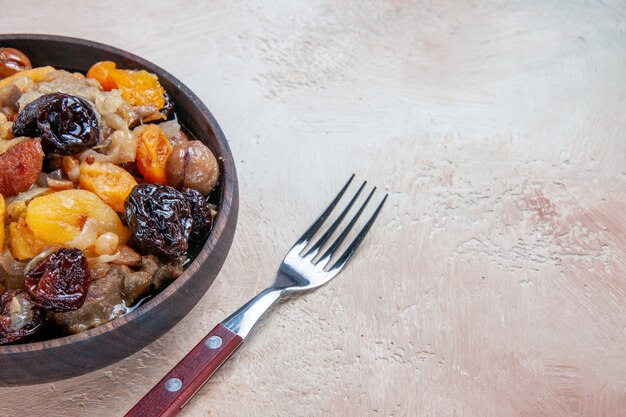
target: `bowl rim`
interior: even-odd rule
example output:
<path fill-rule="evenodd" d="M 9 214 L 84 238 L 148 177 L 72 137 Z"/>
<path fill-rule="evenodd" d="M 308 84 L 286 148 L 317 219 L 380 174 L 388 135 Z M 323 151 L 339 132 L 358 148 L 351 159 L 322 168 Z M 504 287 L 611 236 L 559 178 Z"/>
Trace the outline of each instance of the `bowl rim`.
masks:
<path fill-rule="evenodd" d="M 171 295 L 188 282 L 199 268 L 207 259 L 219 240 L 225 229 L 226 224 L 237 198 L 237 178 L 233 156 L 225 136 L 216 120 L 210 111 L 197 95 L 179 80 L 167 71 L 151 62 L 125 50 L 98 42 L 80 38 L 45 34 L 18 33 L 14 34 L 0 34 L 0 44 L 5 41 L 51 41 L 98 49 L 108 53 L 125 56 L 150 72 L 158 73 L 160 79 L 164 78 L 178 89 L 181 93 L 189 98 L 207 120 L 215 136 L 216 140 L 214 144 L 218 154 L 217 158 L 221 161 L 223 170 L 220 177 L 222 184 L 222 190 L 219 209 L 211 232 L 203 247 L 196 257 L 180 276 L 152 298 L 129 313 L 85 331 L 79 333 L 48 340 L 12 345 L 0 345 L 0 355 L 9 354 L 27 353 L 61 348 L 67 346 L 80 343 L 103 335 L 114 330 L 132 323 L 135 319 L 156 309 Z"/>

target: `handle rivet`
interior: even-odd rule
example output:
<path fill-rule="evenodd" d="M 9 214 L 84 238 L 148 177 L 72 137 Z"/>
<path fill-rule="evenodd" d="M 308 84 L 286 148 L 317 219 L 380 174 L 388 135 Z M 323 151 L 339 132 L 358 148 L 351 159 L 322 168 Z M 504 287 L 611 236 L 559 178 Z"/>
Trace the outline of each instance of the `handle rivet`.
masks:
<path fill-rule="evenodd" d="M 165 387 L 167 391 L 171 392 L 175 392 L 179 391 L 182 387 L 182 385 L 183 385 L 181 380 L 177 378 L 169 378 L 165 383 Z"/>
<path fill-rule="evenodd" d="M 222 338 L 214 335 L 208 338 L 205 343 L 206 346 L 211 349 L 215 349 L 219 348 L 222 344 Z"/>

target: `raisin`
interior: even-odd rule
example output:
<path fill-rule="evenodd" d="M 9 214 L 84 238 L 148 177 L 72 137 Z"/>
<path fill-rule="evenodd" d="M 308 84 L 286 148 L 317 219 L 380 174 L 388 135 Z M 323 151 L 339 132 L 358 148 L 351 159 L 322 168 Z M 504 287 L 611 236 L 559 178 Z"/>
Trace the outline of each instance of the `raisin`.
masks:
<path fill-rule="evenodd" d="M 26 274 L 25 279 L 26 290 L 34 303 L 40 307 L 57 312 L 71 311 L 79 308 L 83 305 L 91 281 L 87 266 L 87 261 L 81 250 L 74 248 L 69 249 L 63 248 L 51 254 Z"/>
<path fill-rule="evenodd" d="M 183 194 L 187 200 L 190 206 L 193 221 L 191 234 L 190 235 L 190 241 L 197 242 L 201 242 L 205 239 L 212 227 L 212 216 L 209 204 L 203 195 L 197 190 L 189 188 L 183 189 Z"/>
<path fill-rule="evenodd" d="M 41 137 L 45 153 L 56 153 L 64 155 L 70 155 L 78 153 L 96 144 L 99 139 L 99 130 L 96 115 L 90 103 L 83 98 L 61 93 L 52 93 L 40 97 L 27 105 L 19 114 L 12 127 L 15 136 Z"/>
<path fill-rule="evenodd" d="M 182 193 L 171 187 L 158 184 L 140 184 L 135 186 L 125 201 L 126 215 L 128 225 L 131 230 L 133 242 L 142 254 L 153 254 L 167 259 L 177 257 L 185 254 L 188 248 L 188 241 L 192 226 L 192 216 L 189 204 Z"/>
<path fill-rule="evenodd" d="M 15 290 L 4 293 L 0 297 L 0 345 L 27 338 L 38 332 L 43 325 L 44 311 L 33 303 L 28 296 L 23 290 Z"/>

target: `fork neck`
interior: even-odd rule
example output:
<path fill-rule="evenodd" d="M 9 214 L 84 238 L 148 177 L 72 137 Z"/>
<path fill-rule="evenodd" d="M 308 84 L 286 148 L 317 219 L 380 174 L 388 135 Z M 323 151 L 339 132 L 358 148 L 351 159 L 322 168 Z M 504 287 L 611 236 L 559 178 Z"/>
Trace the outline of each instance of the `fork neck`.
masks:
<path fill-rule="evenodd" d="M 264 290 L 250 300 L 223 321 L 221 324 L 245 339 L 251 331 L 265 314 L 286 292 L 285 288 L 271 287 Z"/>

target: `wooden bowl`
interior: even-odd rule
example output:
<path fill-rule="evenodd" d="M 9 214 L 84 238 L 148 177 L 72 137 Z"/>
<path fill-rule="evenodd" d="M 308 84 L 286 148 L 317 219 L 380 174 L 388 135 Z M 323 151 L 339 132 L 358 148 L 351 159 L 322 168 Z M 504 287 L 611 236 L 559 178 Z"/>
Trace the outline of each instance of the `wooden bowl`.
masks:
<path fill-rule="evenodd" d="M 48 382 L 79 375 L 104 367 L 130 355 L 152 342 L 165 333 L 187 314 L 212 284 L 223 264 L 232 242 L 238 214 L 238 185 L 234 161 L 226 139 L 214 117 L 200 99 L 178 80 L 163 69 L 137 56 L 116 48 L 90 41 L 58 36 L 17 34 L 13 35 L 0 35 L 0 47 L 12 47 L 23 51 L 30 59 L 34 66 L 52 66 L 85 73 L 94 62 L 107 60 L 116 62 L 120 68 L 141 69 L 157 74 L 161 83 L 173 99 L 181 123 L 197 138 L 209 146 L 220 162 L 221 174 L 220 182 L 221 192 L 218 213 L 208 240 L 196 258 L 180 277 L 143 305 L 126 315 L 107 323 L 81 333 L 51 340 L 14 345 L 0 346 L 0 385 L 22 385 Z"/>

